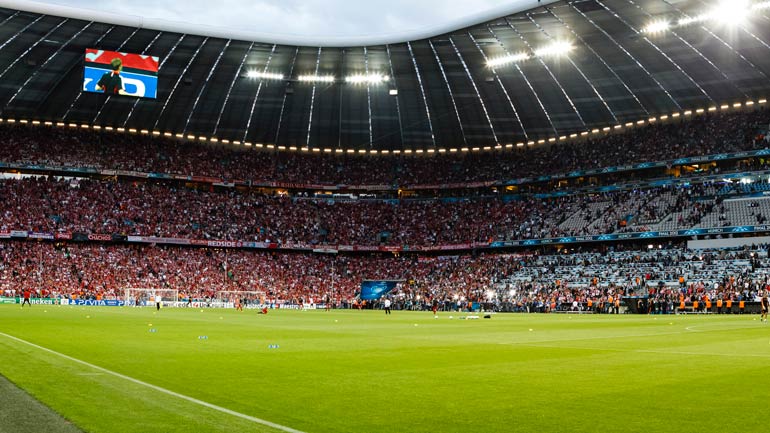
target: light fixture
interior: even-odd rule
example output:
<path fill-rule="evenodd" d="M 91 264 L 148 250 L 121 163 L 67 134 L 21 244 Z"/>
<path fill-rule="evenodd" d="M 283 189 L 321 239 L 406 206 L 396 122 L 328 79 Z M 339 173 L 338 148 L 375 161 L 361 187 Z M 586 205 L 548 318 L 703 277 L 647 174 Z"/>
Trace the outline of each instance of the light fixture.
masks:
<path fill-rule="evenodd" d="M 335 77 L 332 75 L 300 75 L 297 79 L 302 82 L 320 82 L 331 83 L 335 81 Z"/>
<path fill-rule="evenodd" d="M 531 57 L 525 53 L 520 53 L 518 54 L 511 54 L 499 57 L 494 58 L 487 61 L 487 66 L 492 68 L 503 65 L 517 62 L 529 59 Z"/>
<path fill-rule="evenodd" d="M 651 23 L 646 26 L 643 30 L 644 33 L 659 33 L 668 30 L 671 26 L 670 22 L 663 20 L 659 20 Z"/>
<path fill-rule="evenodd" d="M 389 81 L 390 77 L 388 75 L 376 74 L 356 74 L 345 77 L 345 82 L 353 84 L 378 84 Z"/>
<path fill-rule="evenodd" d="M 534 55 L 541 57 L 552 56 L 556 56 L 568 53 L 570 51 L 574 48 L 570 42 L 566 41 L 558 41 L 544 47 L 538 49 L 534 51 Z"/>
<path fill-rule="evenodd" d="M 258 79 L 284 80 L 284 75 L 282 74 L 276 73 L 262 72 L 254 70 L 250 70 L 246 74 L 248 78 Z"/>
<path fill-rule="evenodd" d="M 744 22 L 750 13 L 750 4 L 749 0 L 721 0 L 717 6 L 708 14 L 708 17 L 727 25 L 738 25 Z"/>

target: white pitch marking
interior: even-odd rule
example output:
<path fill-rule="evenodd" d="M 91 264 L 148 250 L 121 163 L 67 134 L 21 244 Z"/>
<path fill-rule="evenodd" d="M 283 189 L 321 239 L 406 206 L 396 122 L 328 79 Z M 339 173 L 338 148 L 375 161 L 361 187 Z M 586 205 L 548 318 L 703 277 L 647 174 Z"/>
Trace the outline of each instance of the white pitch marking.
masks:
<path fill-rule="evenodd" d="M 711 329 L 701 331 L 694 329 L 697 326 L 689 326 L 683 331 L 664 332 L 658 333 L 637 334 L 615 335 L 611 335 L 584 337 L 557 339 L 538 340 L 528 341 L 522 341 L 502 342 L 496 343 L 502 345 L 528 345 L 544 343 L 556 343 L 564 341 L 570 342 L 575 341 L 600 340 L 607 339 L 620 339 L 633 338 L 654 337 L 672 335 L 677 335 L 691 332 L 694 333 L 700 333 L 712 331 Z M 722 328 L 712 330 L 714 331 L 721 331 L 756 328 L 756 326 L 741 326 L 739 327 L 732 327 L 728 329 Z M 703 324 L 697 327 L 702 328 Z"/>
<path fill-rule="evenodd" d="M 16 337 L 0 332 L 2 336 L 63 358 L 114 376 L 152 389 L 217 411 L 283 431 L 291 433 L 305 433 L 305 432 L 265 420 L 238 412 L 200 400 L 133 378 L 78 359 Z"/>
<path fill-rule="evenodd" d="M 605 351 L 631 353 L 669 354 L 674 355 L 685 355 L 731 357 L 747 357 L 770 358 L 770 355 L 754 354 L 715 353 L 684 351 L 646 350 L 648 349 L 630 349 L 608 348 L 579 347 L 573 346 L 562 346 L 535 344 L 523 344 L 521 345 L 532 347 L 562 349 L 600 351 Z"/>

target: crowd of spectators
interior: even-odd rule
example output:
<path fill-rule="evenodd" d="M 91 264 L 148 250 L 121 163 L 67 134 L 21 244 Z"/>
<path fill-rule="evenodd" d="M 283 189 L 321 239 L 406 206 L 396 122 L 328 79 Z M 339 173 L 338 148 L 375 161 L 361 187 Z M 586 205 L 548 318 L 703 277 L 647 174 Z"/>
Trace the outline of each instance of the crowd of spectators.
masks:
<path fill-rule="evenodd" d="M 193 189 L 165 184 L 30 177 L 17 180 L 0 180 L 0 232 L 21 231 L 49 233 L 73 233 L 147 236 L 192 239 L 250 241 L 315 245 L 398 245 L 431 246 L 652 230 L 668 217 L 671 227 L 688 228 L 697 227 L 704 215 L 726 212 L 721 204 L 727 196 L 715 194 L 720 187 L 713 183 L 674 187 L 670 186 L 588 194 L 584 193 L 551 198 L 537 198 L 533 196 L 495 197 L 449 200 L 408 199 L 396 200 L 335 200 L 260 194 L 252 191 Z M 726 217 L 713 220 L 718 225 L 762 223 L 767 217 L 764 207 L 754 210 L 750 222 Z"/>
<path fill-rule="evenodd" d="M 80 299 L 124 299 L 127 287 L 175 291 L 180 301 L 190 299 L 205 301 L 222 298 L 221 293 L 258 292 L 259 303 L 285 303 L 304 304 L 323 303 L 329 300 L 338 306 L 349 307 L 355 304 L 363 279 L 401 281 L 390 296 L 399 308 L 465 309 L 468 303 L 476 303 L 489 310 L 544 311 L 591 307 L 600 312 L 612 311 L 616 299 L 632 296 L 645 298 L 645 305 L 713 300 L 752 301 L 766 289 L 770 276 L 763 264 L 767 257 L 767 246 L 728 251 L 690 251 L 677 244 L 654 250 L 602 250 L 543 255 L 532 253 L 419 257 L 415 256 L 369 255 L 364 256 L 301 254 L 280 252 L 141 246 L 45 243 L 21 241 L 0 243 L 0 296 L 14 297 L 29 289 L 37 297 Z"/>
<path fill-rule="evenodd" d="M 619 133 L 608 134 L 579 143 L 528 146 L 491 152 L 469 152 L 399 155 L 369 155 L 259 150 L 230 144 L 185 143 L 151 135 L 117 133 L 67 128 L 33 127 L 4 125 L 0 127 L 0 161 L 127 170 L 213 177 L 229 180 L 310 184 L 385 185 L 438 184 L 504 180 L 627 164 L 768 147 L 766 135 L 770 118 L 765 107 L 756 110 L 703 114 L 681 122 L 661 122 Z"/>

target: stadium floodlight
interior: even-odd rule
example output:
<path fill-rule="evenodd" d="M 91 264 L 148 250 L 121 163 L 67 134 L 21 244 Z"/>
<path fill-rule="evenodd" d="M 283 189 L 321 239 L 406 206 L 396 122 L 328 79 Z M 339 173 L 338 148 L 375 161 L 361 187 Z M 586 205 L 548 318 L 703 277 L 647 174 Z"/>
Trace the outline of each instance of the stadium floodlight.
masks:
<path fill-rule="evenodd" d="M 258 78 L 262 79 L 281 80 L 285 79 L 283 74 L 276 73 L 262 72 L 254 70 L 249 70 L 246 75 L 249 78 L 257 79 Z"/>
<path fill-rule="evenodd" d="M 567 41 L 557 41 L 548 45 L 535 50 L 534 54 L 539 57 L 556 56 L 566 54 L 574 48 L 571 42 Z"/>
<path fill-rule="evenodd" d="M 298 80 L 302 82 L 320 82 L 331 83 L 335 81 L 335 77 L 332 75 L 298 75 Z"/>
<path fill-rule="evenodd" d="M 729 25 L 740 25 L 746 20 L 753 11 L 759 11 L 770 8 L 770 1 L 757 2 L 752 5 L 749 0 L 721 0 L 713 9 L 700 15 L 684 18 L 677 21 L 676 26 L 685 26 L 705 21 L 714 20 Z"/>
<path fill-rule="evenodd" d="M 717 6 L 707 15 L 710 17 L 728 25 L 738 25 L 744 22 L 750 13 L 751 8 L 749 0 L 721 0 Z"/>
<path fill-rule="evenodd" d="M 526 60 L 530 58 L 529 54 L 523 53 L 513 54 L 494 58 L 487 61 L 487 66 L 491 68 L 517 62 Z"/>
<path fill-rule="evenodd" d="M 683 18 L 677 21 L 677 26 L 685 26 L 696 23 L 704 21 L 709 18 L 705 15 L 698 15 L 700 16 L 695 16 L 691 17 Z"/>
<path fill-rule="evenodd" d="M 378 84 L 389 81 L 390 77 L 388 75 L 376 74 L 356 74 L 345 77 L 345 82 L 353 84 Z"/>
<path fill-rule="evenodd" d="M 668 30 L 671 26 L 670 22 L 665 20 L 659 20 L 651 23 L 646 26 L 643 30 L 644 33 L 660 33 Z"/>

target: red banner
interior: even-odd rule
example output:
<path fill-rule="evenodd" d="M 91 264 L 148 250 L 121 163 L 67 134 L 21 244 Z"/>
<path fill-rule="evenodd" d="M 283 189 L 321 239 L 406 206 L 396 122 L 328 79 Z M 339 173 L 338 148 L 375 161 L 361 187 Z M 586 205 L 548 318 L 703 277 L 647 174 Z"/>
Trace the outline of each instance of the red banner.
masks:
<path fill-rule="evenodd" d="M 151 56 L 102 50 L 94 49 L 86 49 L 85 60 L 88 63 L 93 63 L 106 65 L 110 65 L 111 61 L 116 58 L 121 59 L 123 67 L 148 71 L 157 74 L 159 66 L 159 58 L 155 56 Z"/>

